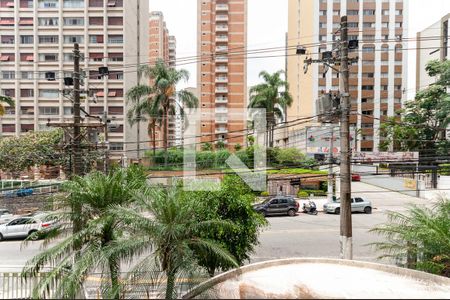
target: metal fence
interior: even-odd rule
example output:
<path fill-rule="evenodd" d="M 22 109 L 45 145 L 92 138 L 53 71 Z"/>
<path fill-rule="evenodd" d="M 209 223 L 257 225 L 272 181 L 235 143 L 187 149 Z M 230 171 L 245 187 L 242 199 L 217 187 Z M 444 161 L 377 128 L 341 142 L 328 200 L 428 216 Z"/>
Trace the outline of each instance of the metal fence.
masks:
<path fill-rule="evenodd" d="M 166 286 L 165 281 L 162 277 L 157 274 L 151 274 L 149 273 L 145 276 L 133 279 L 121 279 L 121 290 L 120 299 L 149 299 L 164 298 L 164 294 Z M 0 274 L 0 299 L 28 299 L 32 298 L 32 292 L 40 280 L 46 277 L 46 273 L 42 273 L 35 277 L 24 279 L 20 272 L 4 272 Z M 80 297 L 87 299 L 103 299 L 103 294 L 102 285 L 107 279 L 94 274 L 86 278 Z M 178 299 L 189 291 L 200 281 L 183 279 L 176 282 L 176 290 Z M 47 291 L 48 299 L 52 299 L 54 295 L 53 288 L 56 287 L 56 282 L 53 282 L 49 290 Z"/>

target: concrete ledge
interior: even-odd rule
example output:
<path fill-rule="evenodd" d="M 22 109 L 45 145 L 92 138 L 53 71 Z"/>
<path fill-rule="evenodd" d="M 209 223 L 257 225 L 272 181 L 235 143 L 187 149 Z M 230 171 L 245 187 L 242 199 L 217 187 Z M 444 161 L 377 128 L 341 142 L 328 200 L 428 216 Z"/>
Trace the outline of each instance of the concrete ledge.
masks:
<path fill-rule="evenodd" d="M 293 258 L 287 259 L 275 260 L 257 263 L 244 266 L 238 269 L 232 270 L 217 276 L 199 285 L 190 292 L 183 296 L 183 299 L 191 299 L 196 297 L 209 290 L 219 284 L 237 278 L 243 274 L 254 271 L 260 270 L 271 267 L 279 267 L 284 265 L 305 264 L 317 263 L 318 264 L 332 264 L 351 267 L 357 267 L 365 269 L 369 269 L 388 273 L 419 281 L 431 283 L 444 286 L 448 286 L 450 292 L 450 279 L 443 277 L 423 272 L 392 266 L 367 262 L 354 261 L 334 259 L 312 258 Z"/>

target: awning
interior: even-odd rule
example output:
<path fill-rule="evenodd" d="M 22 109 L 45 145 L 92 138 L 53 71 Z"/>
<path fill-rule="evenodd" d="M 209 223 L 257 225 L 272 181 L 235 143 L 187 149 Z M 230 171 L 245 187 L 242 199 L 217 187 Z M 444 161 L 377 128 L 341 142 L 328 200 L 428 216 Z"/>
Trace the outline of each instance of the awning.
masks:
<path fill-rule="evenodd" d="M 25 20 L 21 20 L 19 21 L 19 25 L 33 25 L 34 23 L 32 19 L 27 19 Z"/>
<path fill-rule="evenodd" d="M 102 53 L 90 53 L 89 56 L 90 59 L 102 59 L 104 58 L 104 54 Z"/>
<path fill-rule="evenodd" d="M 0 61 L 8 61 L 10 57 L 7 55 L 4 55 L 0 56 Z"/>
<path fill-rule="evenodd" d="M 104 97 L 104 91 L 100 91 L 96 93 L 96 96 L 99 97 Z"/>
<path fill-rule="evenodd" d="M 108 93 L 108 97 L 116 97 L 117 92 L 113 91 L 111 91 Z"/>
<path fill-rule="evenodd" d="M 0 25 L 14 25 L 14 20 L 0 20 Z"/>
<path fill-rule="evenodd" d="M 26 56 L 25 60 L 28 61 L 34 61 L 34 56 L 30 55 L 32 56 Z"/>

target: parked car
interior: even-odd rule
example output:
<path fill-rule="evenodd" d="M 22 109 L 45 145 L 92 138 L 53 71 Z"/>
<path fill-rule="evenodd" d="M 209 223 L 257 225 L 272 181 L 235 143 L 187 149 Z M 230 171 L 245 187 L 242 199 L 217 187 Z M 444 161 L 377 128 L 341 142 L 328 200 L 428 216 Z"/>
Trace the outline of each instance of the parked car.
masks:
<path fill-rule="evenodd" d="M 354 212 L 363 212 L 367 214 L 371 214 L 372 212 L 372 206 L 371 202 L 360 197 L 356 197 L 351 199 L 351 211 Z M 333 202 L 329 202 L 324 204 L 323 209 L 325 213 L 331 213 L 340 214 L 340 199 L 338 198 Z"/>
<path fill-rule="evenodd" d="M 265 216 L 278 215 L 285 215 L 294 216 L 298 213 L 299 209 L 299 204 L 293 197 L 283 196 L 276 196 L 278 197 L 271 198 L 253 206 L 254 209 Z"/>
<path fill-rule="evenodd" d="M 40 215 L 36 217 L 22 217 L 16 218 L 5 224 L 0 225 L 0 241 L 4 239 L 17 238 L 25 238 L 36 232 L 43 231 L 51 229 L 54 224 L 54 221 L 48 220 L 45 219 L 45 215 Z"/>
<path fill-rule="evenodd" d="M 361 176 L 358 174 L 352 174 L 351 177 L 352 177 L 352 181 L 356 181 L 357 182 L 361 181 Z"/>
<path fill-rule="evenodd" d="M 9 210 L 5 209 L 0 209 L 0 224 L 2 224 L 6 223 L 10 221 L 14 218 L 14 215 L 9 212 Z"/>

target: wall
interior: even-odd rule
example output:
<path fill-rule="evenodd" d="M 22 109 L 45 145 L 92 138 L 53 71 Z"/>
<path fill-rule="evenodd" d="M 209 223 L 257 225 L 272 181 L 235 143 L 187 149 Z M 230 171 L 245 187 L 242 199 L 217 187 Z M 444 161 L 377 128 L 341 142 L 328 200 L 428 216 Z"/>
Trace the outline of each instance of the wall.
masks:
<path fill-rule="evenodd" d="M 404 194 L 415 197 L 416 196 L 415 181 L 407 178 L 396 177 L 392 177 L 388 175 L 379 175 L 375 176 L 362 176 L 361 179 L 362 182 L 383 188 L 388 190 L 392 190 L 397 191 Z M 418 185 L 421 186 L 421 184 Z"/>

